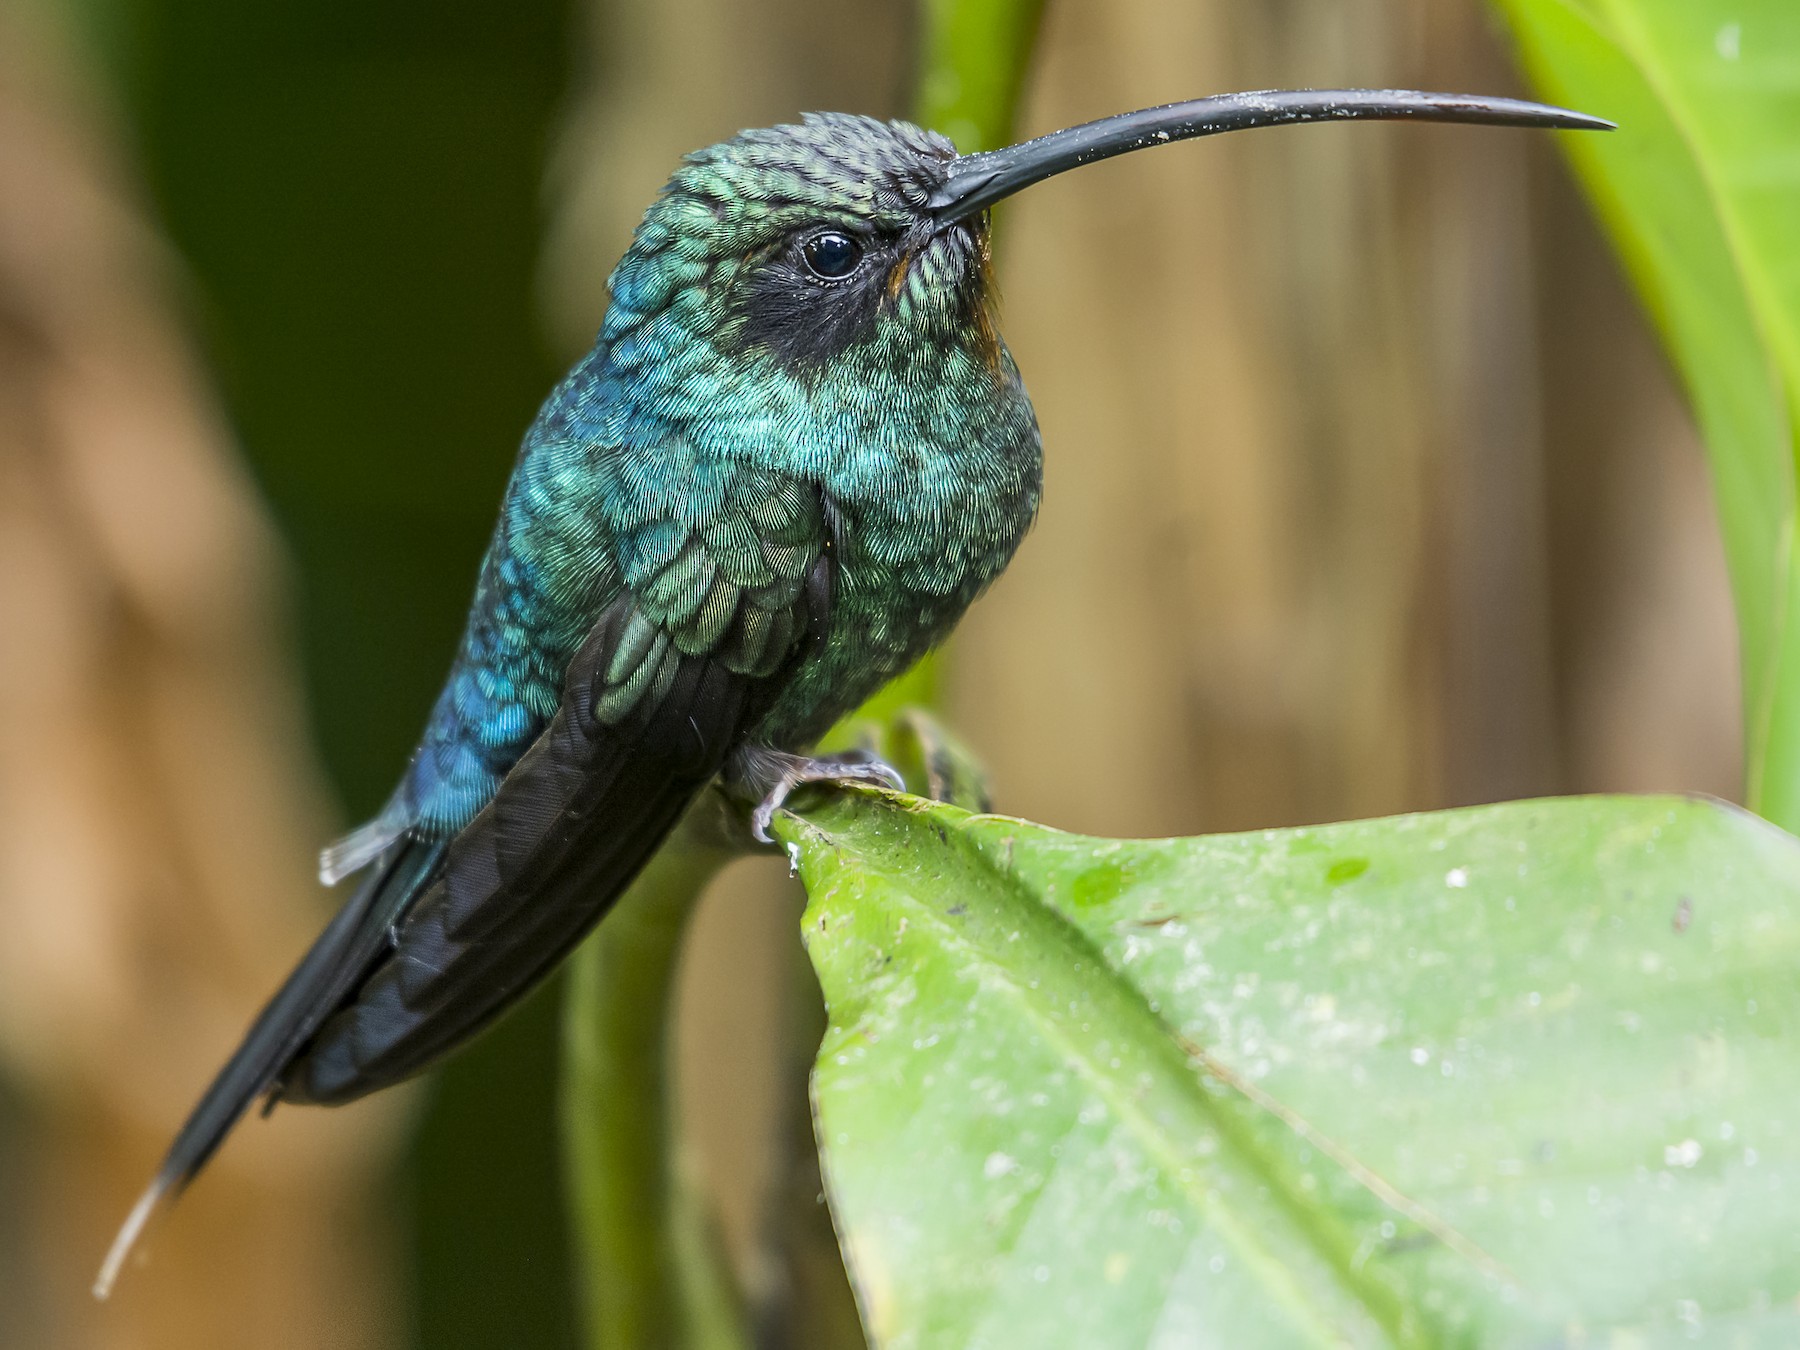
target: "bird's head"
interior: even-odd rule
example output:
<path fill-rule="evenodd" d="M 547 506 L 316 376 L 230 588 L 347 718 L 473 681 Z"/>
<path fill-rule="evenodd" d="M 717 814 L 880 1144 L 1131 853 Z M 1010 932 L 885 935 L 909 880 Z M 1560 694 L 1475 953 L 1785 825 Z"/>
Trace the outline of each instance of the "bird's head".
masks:
<path fill-rule="evenodd" d="M 811 114 L 796 124 L 749 131 L 688 156 L 647 214 L 610 284 L 620 328 L 675 304 L 688 306 L 697 326 L 730 351 L 764 353 L 791 370 L 819 370 L 883 335 L 968 343 L 998 359 L 989 313 L 988 208 L 1008 195 L 1054 174 L 1129 151 L 1223 131 L 1293 122 L 1383 118 L 1602 129 L 1610 124 L 1584 115 L 1516 100 L 1402 91 L 1328 90 L 1234 94 L 1118 115 L 994 151 L 959 156 L 948 139 L 911 124 L 843 114 Z"/>
<path fill-rule="evenodd" d="M 968 339 L 997 360 L 989 314 L 988 230 L 985 211 L 943 220 L 932 202 L 945 188 L 959 159 L 952 143 L 912 124 L 844 114 L 810 114 L 797 124 L 752 130 L 687 156 L 639 227 L 632 246 L 611 277 L 613 308 L 608 325 L 624 327 L 669 308 L 683 310 L 681 326 L 733 355 L 765 358 L 804 377 L 865 352 L 877 335 L 939 343 Z"/>

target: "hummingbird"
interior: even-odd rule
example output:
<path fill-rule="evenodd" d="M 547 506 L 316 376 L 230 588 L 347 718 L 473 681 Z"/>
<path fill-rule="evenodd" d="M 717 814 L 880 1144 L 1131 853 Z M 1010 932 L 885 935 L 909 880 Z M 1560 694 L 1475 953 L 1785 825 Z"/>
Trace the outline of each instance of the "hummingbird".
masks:
<path fill-rule="evenodd" d="M 366 873 L 207 1088 L 115 1240 L 95 1287 L 103 1298 L 152 1213 L 194 1177 L 253 1103 L 339 1105 L 414 1075 L 482 1030 L 550 972 L 604 915 L 700 793 L 715 781 L 748 811 L 748 831 L 762 842 L 789 793 L 805 782 L 901 782 L 892 768 L 866 755 L 814 756 L 808 750 L 827 728 L 942 639 L 1015 554 L 1039 507 L 1043 449 L 1032 405 L 996 322 L 989 209 L 1044 178 L 1137 149 L 1233 130 L 1314 121 L 1405 119 L 1573 129 L 1610 129 L 1601 118 L 1518 100 L 1390 89 L 1235 93 L 1120 114 L 999 149 L 961 155 L 945 137 L 906 122 L 830 113 L 739 135 L 686 157 L 643 217 L 609 281 L 610 302 L 594 345 L 552 392 L 522 440 L 454 662 L 398 787 L 377 817 L 322 853 L 322 881 Z"/>

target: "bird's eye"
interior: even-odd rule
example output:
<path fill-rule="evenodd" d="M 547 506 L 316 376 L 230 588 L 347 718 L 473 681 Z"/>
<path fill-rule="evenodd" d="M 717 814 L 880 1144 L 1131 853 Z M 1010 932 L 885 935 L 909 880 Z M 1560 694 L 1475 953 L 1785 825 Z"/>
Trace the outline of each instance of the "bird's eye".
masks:
<path fill-rule="evenodd" d="M 820 280 L 841 280 L 855 271 L 863 256 L 863 248 L 856 240 L 841 232 L 827 231 L 815 235 L 806 242 L 802 251 L 807 268 Z"/>

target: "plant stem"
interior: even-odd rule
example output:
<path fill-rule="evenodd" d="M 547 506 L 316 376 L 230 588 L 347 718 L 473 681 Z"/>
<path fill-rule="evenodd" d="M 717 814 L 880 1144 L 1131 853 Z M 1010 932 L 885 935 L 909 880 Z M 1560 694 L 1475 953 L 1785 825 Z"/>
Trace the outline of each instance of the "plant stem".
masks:
<path fill-rule="evenodd" d="M 661 1346 L 735 1350 L 748 1344 L 728 1275 L 712 1242 L 703 1207 L 691 1190 L 669 1142 L 678 1138 L 667 1069 L 675 973 L 683 931 L 704 887 L 731 855 L 709 840 L 692 812 L 571 962 L 563 1041 L 562 1134 L 574 1226 L 583 1258 L 579 1275 L 587 1316 L 587 1344 L 595 1350 L 655 1350 Z"/>

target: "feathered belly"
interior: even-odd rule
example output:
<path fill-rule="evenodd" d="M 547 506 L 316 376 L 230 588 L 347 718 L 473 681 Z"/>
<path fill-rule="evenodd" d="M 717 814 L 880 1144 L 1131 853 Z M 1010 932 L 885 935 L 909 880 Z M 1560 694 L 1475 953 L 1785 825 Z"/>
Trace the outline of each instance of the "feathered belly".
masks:
<path fill-rule="evenodd" d="M 946 637 L 972 602 L 1003 570 L 1030 525 L 1035 496 L 1006 516 L 971 511 L 935 533 L 911 521 L 899 547 L 879 528 L 847 526 L 838 540 L 840 563 L 836 574 L 831 618 L 824 641 L 802 663 L 754 732 L 753 740 L 787 749 L 803 749 Z"/>

